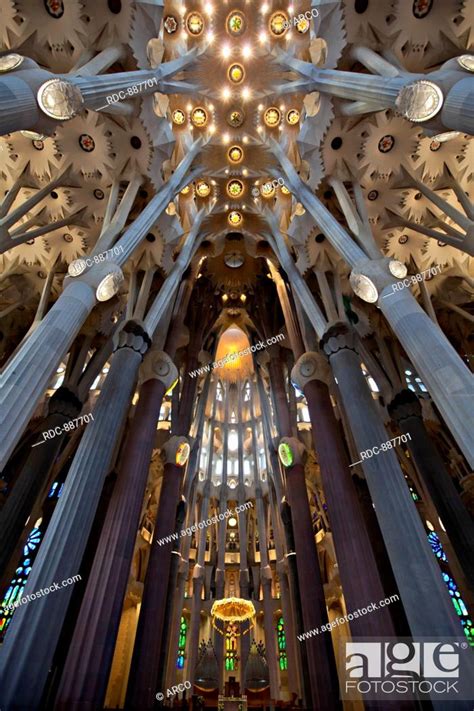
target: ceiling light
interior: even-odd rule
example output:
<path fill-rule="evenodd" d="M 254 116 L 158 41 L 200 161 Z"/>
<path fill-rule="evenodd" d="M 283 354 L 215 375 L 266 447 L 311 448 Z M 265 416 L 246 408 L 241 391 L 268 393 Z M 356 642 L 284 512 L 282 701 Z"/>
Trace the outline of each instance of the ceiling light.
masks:
<path fill-rule="evenodd" d="M 244 187 L 243 183 L 239 180 L 233 179 L 227 185 L 227 192 L 230 197 L 235 199 L 241 197 L 244 191 Z"/>
<path fill-rule="evenodd" d="M 228 59 L 229 58 L 231 54 L 231 50 L 230 45 L 226 43 L 226 44 L 223 45 L 221 51 L 221 55 L 224 59 Z"/>
<path fill-rule="evenodd" d="M 226 24 L 228 32 L 232 35 L 235 36 L 241 35 L 245 30 L 246 26 L 245 17 L 242 13 L 238 11 L 234 11 L 228 16 Z"/>
<path fill-rule="evenodd" d="M 243 100 L 247 100 L 250 99 L 251 95 L 251 91 L 248 87 L 244 87 L 241 94 Z"/>
<path fill-rule="evenodd" d="M 197 37 L 202 34 L 204 27 L 204 22 L 201 15 L 197 12 L 191 12 L 186 19 L 186 28 L 190 35 Z"/>
<path fill-rule="evenodd" d="M 228 521 L 228 523 L 229 527 L 234 528 L 237 526 L 237 519 L 234 517 L 230 517 Z"/>
<path fill-rule="evenodd" d="M 245 71 L 242 65 L 237 63 L 233 63 L 228 69 L 227 75 L 230 81 L 235 84 L 241 84 L 245 77 Z"/>
<path fill-rule="evenodd" d="M 281 11 L 276 11 L 271 17 L 269 21 L 269 26 L 270 30 L 275 37 L 281 37 L 287 32 L 288 24 L 288 18 L 286 14 Z"/>
<path fill-rule="evenodd" d="M 228 144 L 230 141 L 230 137 L 229 133 L 226 133 L 222 135 L 222 140 L 224 144 Z"/>
<path fill-rule="evenodd" d="M 291 125 L 295 125 L 299 122 L 300 118 L 300 114 L 298 110 L 294 109 L 290 109 L 287 114 L 286 117 L 287 122 Z"/>
<path fill-rule="evenodd" d="M 208 197 L 211 191 L 211 187 L 210 187 L 209 183 L 203 180 L 201 180 L 197 182 L 196 187 L 196 191 L 199 196 L 203 198 Z"/>
<path fill-rule="evenodd" d="M 242 110 L 238 109 L 232 109 L 227 115 L 226 119 L 228 124 L 234 128 L 238 128 L 244 123 L 245 119 L 245 115 Z"/>
<path fill-rule="evenodd" d="M 242 56 L 246 59 L 250 58 L 252 55 L 252 48 L 249 44 L 245 44 L 242 50 Z"/>
<path fill-rule="evenodd" d="M 205 5 L 204 9 L 205 13 L 209 16 L 211 16 L 212 15 L 214 10 L 213 5 L 209 2 Z"/>
<path fill-rule="evenodd" d="M 265 112 L 263 117 L 266 125 L 271 128 L 278 126 L 281 120 L 281 114 L 278 108 L 274 107 L 269 107 Z"/>
<path fill-rule="evenodd" d="M 244 155 L 242 149 L 238 146 L 232 146 L 228 151 L 228 159 L 233 163 L 240 163 L 242 160 Z"/>
<path fill-rule="evenodd" d="M 248 143 L 248 137 L 246 136 L 244 136 L 242 140 L 243 143 L 246 144 Z"/>
<path fill-rule="evenodd" d="M 222 297 L 222 301 L 225 302 L 227 301 L 229 297 L 228 296 L 227 294 L 223 294 Z"/>
<path fill-rule="evenodd" d="M 261 14 L 266 14 L 269 10 L 269 6 L 267 2 L 264 2 L 260 10 Z"/>
<path fill-rule="evenodd" d="M 192 112 L 191 116 L 191 120 L 194 126 L 200 128 L 204 127 L 207 122 L 207 113 L 204 108 L 200 107 L 196 107 Z"/>
<path fill-rule="evenodd" d="M 180 109 L 177 109 L 173 111 L 172 116 L 172 120 L 175 125 L 182 125 L 184 124 L 186 120 L 186 116 L 184 112 Z"/>
<path fill-rule="evenodd" d="M 259 34 L 259 40 L 260 44 L 265 44 L 265 43 L 267 40 L 267 34 L 263 29 Z"/>
<path fill-rule="evenodd" d="M 237 211 L 231 211 L 228 216 L 228 220 L 231 225 L 233 226 L 237 226 L 241 224 L 242 222 L 242 214 Z"/>
<path fill-rule="evenodd" d="M 226 87 L 222 90 L 221 95 L 223 100 L 228 100 L 231 96 L 231 90 L 227 87 Z"/>

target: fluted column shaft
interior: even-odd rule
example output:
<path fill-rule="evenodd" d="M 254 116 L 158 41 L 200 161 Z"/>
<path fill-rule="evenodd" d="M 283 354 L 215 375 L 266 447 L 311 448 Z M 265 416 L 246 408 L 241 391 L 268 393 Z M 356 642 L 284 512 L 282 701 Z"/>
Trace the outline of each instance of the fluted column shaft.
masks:
<path fill-rule="evenodd" d="M 139 711 L 153 708 L 157 691 L 157 669 L 163 629 L 168 577 L 171 564 L 172 546 L 170 542 L 162 546 L 156 541 L 175 532 L 176 510 L 182 483 L 183 469 L 170 461 L 165 464 L 154 534 L 145 581 L 143 597 L 134 648 L 127 693 L 127 708 Z"/>
<path fill-rule="evenodd" d="M 419 472 L 427 488 L 448 535 L 470 587 L 474 592 L 474 524 L 464 505 L 452 479 L 444 466 L 442 459 L 427 431 L 423 421 L 421 407 L 416 396 L 408 389 L 398 394 L 389 406 L 389 411 L 397 422 L 402 432 L 412 436 L 407 445 Z"/>
<path fill-rule="evenodd" d="M 68 655 L 57 697 L 57 709 L 93 709 L 100 708 L 104 700 L 118 632 L 143 500 L 149 471 L 150 453 L 150 442 L 154 442 L 156 435 L 156 422 L 168 382 L 163 379 L 154 379 L 146 382 L 142 388 L 123 454 L 117 480 L 108 509 L 80 613 Z"/>
<path fill-rule="evenodd" d="M 26 593 L 35 591 L 73 576 L 78 573 L 96 511 L 105 477 L 110 469 L 128 409 L 145 343 L 142 338 L 135 335 L 132 346 L 125 345 L 128 334 L 124 334 L 121 347 L 114 355 L 109 373 L 95 408 L 94 419 L 86 429 L 69 472 L 62 495 L 56 507 L 26 586 Z M 69 586 L 55 594 L 19 608 L 12 621 L 0 654 L 1 701 L 10 709 L 38 709 L 73 588 Z"/>
<path fill-rule="evenodd" d="M 293 524 L 297 567 L 304 628 L 308 631 L 326 625 L 328 620 L 321 575 L 307 493 L 304 468 L 303 463 L 296 463 L 287 469 L 288 494 Z M 333 711 L 339 708 L 337 674 L 330 635 L 321 635 L 308 639 L 305 643 L 307 651 L 312 697 L 312 708 L 322 711 Z"/>
<path fill-rule="evenodd" d="M 319 463 L 322 481 L 328 509 L 328 514 L 335 545 L 339 571 L 345 600 L 349 612 L 355 611 L 371 602 L 377 602 L 385 597 L 383 588 L 377 570 L 377 565 L 355 489 L 353 485 L 344 443 L 333 410 L 328 387 L 323 381 L 315 379 L 308 379 L 304 386 L 304 394 L 306 398 L 312 424 L 312 436 Z M 394 632 L 389 611 L 383 607 L 369 615 L 365 615 L 351 621 L 350 626 L 352 633 L 359 636 L 393 636 Z M 293 372 L 298 371 L 299 361 Z"/>
<path fill-rule="evenodd" d="M 365 475 L 407 618 L 413 635 L 446 637 L 459 635 L 460 627 L 418 514 L 395 453 L 392 449 L 363 460 L 361 465 Z M 359 356 L 355 351 L 353 337 L 345 326 L 340 324 L 329 330 L 323 341 L 324 350 L 329 359 L 358 450 L 362 452 L 380 445 L 390 439 L 375 409 L 371 394 L 361 370 Z"/>
<path fill-rule="evenodd" d="M 3 415 L 1 424 L 2 436 L 0 443 L 0 463 L 5 464 L 15 445 L 28 422 L 40 398 L 46 389 L 51 378 L 96 302 L 94 289 L 87 283 L 75 281 L 68 285 L 62 294 L 7 367 L 1 377 L 2 394 L 0 411 Z"/>

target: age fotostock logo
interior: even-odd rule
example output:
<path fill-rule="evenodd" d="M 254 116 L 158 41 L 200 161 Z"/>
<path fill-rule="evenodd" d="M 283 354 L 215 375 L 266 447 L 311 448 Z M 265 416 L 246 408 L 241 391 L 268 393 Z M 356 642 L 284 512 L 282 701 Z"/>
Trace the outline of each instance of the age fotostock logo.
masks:
<path fill-rule="evenodd" d="M 409 639 L 388 641 L 354 641 L 345 643 L 344 662 L 345 676 L 341 684 L 341 697 L 346 700 L 354 700 L 361 697 L 365 700 L 393 700 L 423 698 L 434 700 L 469 700 L 472 696 L 472 651 L 465 640 L 433 640 L 413 641 Z"/>

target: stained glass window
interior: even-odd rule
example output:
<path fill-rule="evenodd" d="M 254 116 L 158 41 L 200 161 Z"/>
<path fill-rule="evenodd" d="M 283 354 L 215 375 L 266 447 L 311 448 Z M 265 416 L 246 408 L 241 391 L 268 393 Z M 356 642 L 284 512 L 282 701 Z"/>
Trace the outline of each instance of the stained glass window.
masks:
<path fill-rule="evenodd" d="M 14 610 L 6 609 L 6 606 L 11 605 L 20 600 L 38 550 L 43 533 L 41 529 L 41 519 L 39 519 L 29 534 L 23 550 L 23 555 L 2 601 L 0 609 L 0 642 L 4 637 L 9 624 L 14 614 Z"/>
<path fill-rule="evenodd" d="M 188 625 L 185 618 L 181 615 L 179 632 L 178 649 L 177 663 L 176 665 L 178 669 L 183 669 L 184 667 L 186 640 L 187 635 Z"/>
<path fill-rule="evenodd" d="M 225 648 L 225 671 L 235 671 L 237 666 L 237 626 L 231 623 L 226 627 Z"/>
<path fill-rule="evenodd" d="M 288 662 L 286 650 L 286 636 L 284 626 L 284 622 L 283 617 L 280 617 L 277 624 L 277 638 L 279 658 L 279 665 L 281 671 L 287 670 L 288 666 Z"/>
<path fill-rule="evenodd" d="M 474 626 L 470 615 L 456 583 L 451 574 L 446 554 L 439 538 L 434 531 L 430 531 L 428 535 L 428 540 L 441 568 L 443 579 L 448 589 L 453 605 L 460 620 L 463 630 L 471 645 L 474 646 Z"/>

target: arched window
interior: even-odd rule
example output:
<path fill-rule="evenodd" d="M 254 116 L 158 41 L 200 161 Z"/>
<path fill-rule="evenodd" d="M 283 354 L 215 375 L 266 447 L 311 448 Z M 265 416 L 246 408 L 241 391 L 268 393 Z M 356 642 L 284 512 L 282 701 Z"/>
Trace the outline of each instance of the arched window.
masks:
<path fill-rule="evenodd" d="M 219 401 L 223 401 L 224 397 L 224 392 L 223 387 L 220 381 L 217 383 L 216 392 L 216 399 Z"/>
<path fill-rule="evenodd" d="M 186 640 L 187 635 L 188 625 L 184 616 L 181 616 L 180 623 L 179 633 L 177 662 L 176 665 L 178 669 L 183 669 L 184 667 Z"/>
<path fill-rule="evenodd" d="M 287 670 L 288 666 L 288 662 L 286 650 L 286 636 L 284 626 L 284 621 L 282 616 L 278 619 L 277 628 L 277 638 L 279 658 L 279 662 L 280 670 L 283 671 Z"/>

